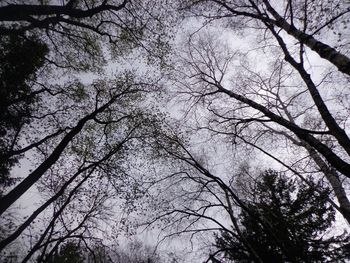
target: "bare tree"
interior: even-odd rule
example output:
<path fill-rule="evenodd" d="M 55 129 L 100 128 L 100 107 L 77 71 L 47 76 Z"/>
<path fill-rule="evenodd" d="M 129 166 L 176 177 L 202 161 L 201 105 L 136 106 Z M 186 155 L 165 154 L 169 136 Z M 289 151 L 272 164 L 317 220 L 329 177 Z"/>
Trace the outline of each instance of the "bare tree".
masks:
<path fill-rule="evenodd" d="M 339 95 L 338 90 L 325 94 L 325 90 L 334 79 L 330 77 L 338 72 L 327 72 L 320 77 L 315 72 L 311 73 L 322 80 L 316 82 L 307 70 L 314 65 L 305 59 L 309 53 L 315 52 L 323 58 L 327 59 L 329 54 L 337 54 L 344 59 L 329 60 L 342 72 L 347 74 L 345 65 L 338 64 L 339 60 L 346 61 L 347 57 L 329 46 L 327 50 L 323 43 L 314 39 L 308 32 L 312 30 L 319 32 L 326 29 L 329 24 L 346 20 L 349 12 L 345 3 L 339 2 L 342 11 L 330 10 L 332 18 L 323 25 L 316 24 L 318 18 L 306 12 L 315 4 L 308 1 L 284 1 L 284 16 L 278 14 L 269 1 L 256 2 L 252 1 L 243 1 L 232 3 L 224 1 L 200 1 L 188 8 L 196 15 L 209 19 L 209 21 L 222 20 L 230 29 L 242 32 L 254 32 L 263 44 L 256 43 L 256 57 L 261 56 L 266 62 L 259 69 L 249 61 L 250 53 L 238 50 L 234 51 L 225 50 L 225 39 L 215 40 L 216 36 L 205 35 L 205 37 L 192 36 L 189 40 L 181 67 L 186 69 L 179 79 L 180 92 L 192 99 L 192 103 L 203 102 L 211 117 L 207 123 L 198 125 L 199 129 L 206 129 L 214 134 L 231 135 L 234 141 L 246 141 L 268 153 L 273 150 L 264 140 L 275 140 L 274 147 L 278 145 L 278 141 L 285 140 L 289 141 L 288 147 L 302 149 L 302 159 L 310 157 L 314 168 L 326 176 L 340 205 L 340 211 L 349 223 L 350 203 L 343 183 L 349 178 L 349 138 L 346 132 L 347 125 L 343 116 L 347 115 L 346 107 L 338 108 L 337 103 L 331 104 Z M 298 46 L 294 45 L 293 41 L 283 30 L 298 40 Z M 338 78 L 343 78 L 346 84 L 348 76 L 340 74 Z M 303 25 L 302 33 L 295 28 Z M 283 161 L 283 155 L 276 157 Z M 330 107 L 340 109 L 335 112 Z M 287 24 L 290 19 L 294 25 Z M 243 23 L 247 23 L 245 27 L 238 23 Z M 306 50 L 304 45 L 312 49 Z M 303 33 L 305 38 L 299 36 Z M 319 49 L 314 47 L 312 41 Z M 324 50 L 329 52 L 326 56 Z M 300 160 L 295 162 L 301 164 Z"/>
<path fill-rule="evenodd" d="M 247 22 L 246 26 L 253 26 L 254 24 L 260 29 L 267 29 L 274 37 L 282 49 L 284 53 L 286 61 L 295 65 L 299 63 L 297 63 L 286 48 L 280 29 L 295 39 L 300 45 L 300 52 L 295 52 L 299 57 L 300 69 L 302 68 L 305 45 L 322 57 L 337 67 L 339 71 L 349 75 L 349 58 L 344 54 L 332 47 L 315 38 L 315 35 L 321 37 L 321 32 L 333 27 L 338 23 L 348 20 L 350 11 L 347 1 L 317 1 L 299 0 L 278 2 L 269 0 L 260 1 L 246 0 L 239 1 L 203 0 L 205 1 L 184 2 L 183 7 L 196 15 L 206 18 L 210 21 L 218 19 L 227 19 L 234 24 L 235 19 L 242 19 Z"/>

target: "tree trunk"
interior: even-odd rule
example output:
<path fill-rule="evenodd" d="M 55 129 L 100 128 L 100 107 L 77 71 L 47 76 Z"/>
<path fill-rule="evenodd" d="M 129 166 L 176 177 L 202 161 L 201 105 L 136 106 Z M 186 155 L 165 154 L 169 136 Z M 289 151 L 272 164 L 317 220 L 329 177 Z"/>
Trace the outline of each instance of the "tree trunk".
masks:
<path fill-rule="evenodd" d="M 0 215 L 2 215 L 9 207 L 43 176 L 46 171 L 53 165 L 54 165 L 68 145 L 72 140 L 83 128 L 86 123 L 90 120 L 94 118 L 99 113 L 106 109 L 115 99 L 110 100 L 110 101 L 83 118 L 78 123 L 70 132 L 66 134 L 47 159 L 36 169 L 31 173 L 20 183 L 6 195 L 0 199 Z"/>
<path fill-rule="evenodd" d="M 274 24 L 279 27 L 298 40 L 307 46 L 312 50 L 316 52 L 320 57 L 327 60 L 338 68 L 338 70 L 350 76 L 350 58 L 344 55 L 333 48 L 317 40 L 311 35 L 305 33 L 299 30 L 293 25 L 289 24 L 285 19 L 278 14 L 274 8 L 270 5 L 269 0 L 264 0 L 264 3 L 267 9 L 272 15 L 276 20 Z"/>
<path fill-rule="evenodd" d="M 305 143 L 305 147 L 309 153 L 311 158 L 313 159 L 325 176 L 331 185 L 335 195 L 339 203 L 340 209 L 343 216 L 347 221 L 350 225 L 350 202 L 348 198 L 339 176 L 334 168 L 328 166 L 326 163 L 312 147 Z"/>

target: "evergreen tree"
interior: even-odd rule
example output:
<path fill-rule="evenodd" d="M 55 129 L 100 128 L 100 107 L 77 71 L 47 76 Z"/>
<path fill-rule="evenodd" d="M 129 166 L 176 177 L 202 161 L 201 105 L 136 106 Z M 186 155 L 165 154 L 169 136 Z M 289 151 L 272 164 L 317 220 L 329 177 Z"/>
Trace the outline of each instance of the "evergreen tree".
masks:
<path fill-rule="evenodd" d="M 320 184 L 311 183 L 311 187 L 299 181 L 286 178 L 285 174 L 270 170 L 262 174 L 261 178 L 257 184 L 253 200 L 247 203 L 247 211 L 242 211 L 240 216 L 242 229 L 241 234 L 234 237 L 223 231 L 216 239 L 216 247 L 225 252 L 225 258 L 238 262 L 327 262 L 336 260 L 341 263 L 350 258 L 349 247 L 349 237 L 345 233 L 341 236 L 327 237 L 327 230 L 331 227 L 335 217 L 335 210 L 326 202 L 329 190 Z M 319 193 L 314 193 L 317 188 Z"/>
<path fill-rule="evenodd" d="M 76 244 L 72 242 L 69 242 L 60 247 L 59 251 L 56 251 L 53 255 L 48 257 L 45 261 L 45 262 L 50 263 L 83 263 L 84 261 L 84 257 L 80 247 Z"/>
<path fill-rule="evenodd" d="M 35 38 L 28 38 L 17 35 L 11 35 L 7 36 L 1 36 L 0 41 L 0 135 L 0 186 L 8 186 L 12 181 L 9 177 L 9 171 L 14 164 L 18 161 L 18 157 L 12 155 L 14 143 L 23 125 L 28 122 L 35 103 L 37 91 L 33 90 L 32 86 L 36 78 L 36 73 L 44 64 L 45 56 L 48 52 L 47 46 Z M 0 187 L 0 197 L 2 191 Z"/>

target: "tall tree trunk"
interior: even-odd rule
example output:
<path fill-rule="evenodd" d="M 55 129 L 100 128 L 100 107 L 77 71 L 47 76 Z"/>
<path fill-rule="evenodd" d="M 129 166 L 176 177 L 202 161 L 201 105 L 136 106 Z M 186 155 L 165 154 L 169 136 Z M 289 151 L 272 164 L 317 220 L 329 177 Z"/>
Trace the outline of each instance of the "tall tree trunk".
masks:
<path fill-rule="evenodd" d="M 267 9 L 272 15 L 276 20 L 274 24 L 285 31 L 292 36 L 307 46 L 312 50 L 316 52 L 319 56 L 327 60 L 338 68 L 338 70 L 350 76 L 350 58 L 339 52 L 333 48 L 326 44 L 320 41 L 316 40 L 313 36 L 299 30 L 293 25 L 288 23 L 283 17 L 279 15 L 277 11 L 270 5 L 269 0 L 264 0 L 264 3 Z"/>
<path fill-rule="evenodd" d="M 343 216 L 347 221 L 350 225 L 350 202 L 337 172 L 334 168 L 328 166 L 327 164 L 312 147 L 311 148 L 306 142 L 304 148 L 309 152 L 310 156 L 314 161 L 323 173 L 328 181 L 331 185 L 335 195 L 339 203 L 340 209 Z"/>
<path fill-rule="evenodd" d="M 342 183 L 339 178 L 339 176 L 335 168 L 329 166 L 321 157 L 317 151 L 305 141 L 303 140 L 298 141 L 292 137 L 285 134 L 284 136 L 290 140 L 295 144 L 304 147 L 308 152 L 311 158 L 321 170 L 330 184 L 339 203 L 340 210 L 338 210 L 343 216 L 347 221 L 350 225 L 350 202 L 344 189 Z M 284 112 L 291 123 L 296 124 L 294 119 L 288 110 L 286 106 L 278 95 L 278 100 L 281 104 Z"/>

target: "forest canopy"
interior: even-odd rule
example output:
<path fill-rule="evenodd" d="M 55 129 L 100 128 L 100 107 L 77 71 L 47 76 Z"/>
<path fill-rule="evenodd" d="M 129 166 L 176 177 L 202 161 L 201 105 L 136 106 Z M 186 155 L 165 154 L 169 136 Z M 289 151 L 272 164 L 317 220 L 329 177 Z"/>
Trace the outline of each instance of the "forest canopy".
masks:
<path fill-rule="evenodd" d="M 350 157 L 349 111 L 350 49 L 350 2 L 345 0 L 200 0 L 196 1 L 112 0 L 86 0 L 38 1 L 4 0 L 0 5 L 0 262 L 154 262 L 345 262 L 350 259 L 349 246 L 350 203 L 349 199 Z"/>

